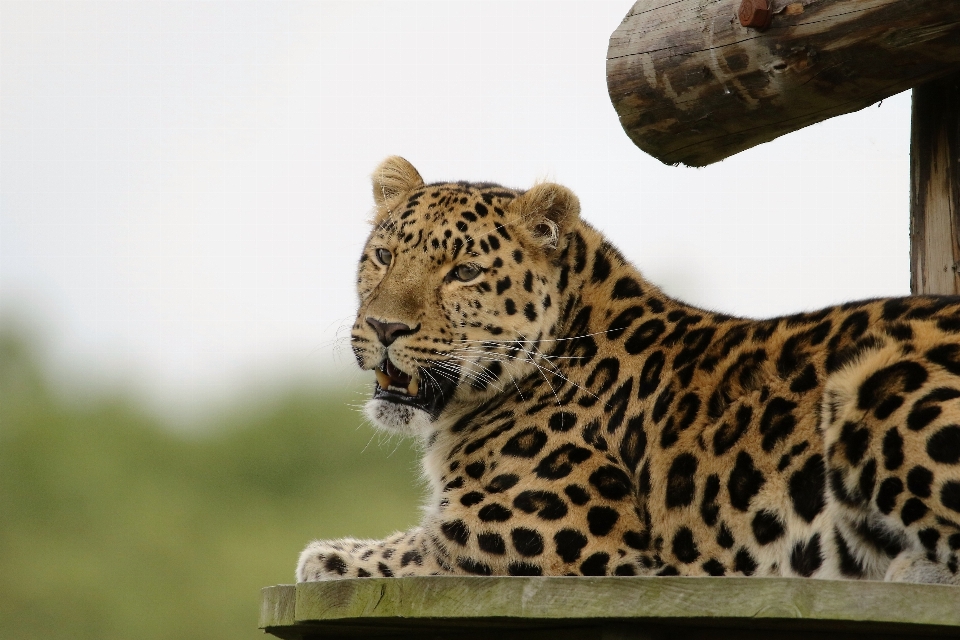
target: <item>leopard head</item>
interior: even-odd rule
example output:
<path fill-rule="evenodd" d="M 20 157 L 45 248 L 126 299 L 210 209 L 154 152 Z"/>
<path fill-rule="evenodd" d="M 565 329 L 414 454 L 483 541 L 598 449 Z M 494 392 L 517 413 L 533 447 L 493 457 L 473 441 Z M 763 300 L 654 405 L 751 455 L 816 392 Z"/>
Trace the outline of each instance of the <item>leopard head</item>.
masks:
<path fill-rule="evenodd" d="M 579 217 L 579 203 L 573 192 L 557 184 L 541 183 L 524 192 L 489 183 L 460 182 L 425 184 L 416 169 L 403 158 L 389 157 L 373 172 L 374 213 L 371 232 L 359 262 L 358 278 L 359 310 L 351 334 L 352 346 L 361 369 L 376 371 L 376 386 L 365 411 L 375 424 L 390 431 L 424 436 L 498 394 L 511 392 L 517 383 L 544 366 L 543 354 L 556 337 L 560 303 L 560 259 Z"/>

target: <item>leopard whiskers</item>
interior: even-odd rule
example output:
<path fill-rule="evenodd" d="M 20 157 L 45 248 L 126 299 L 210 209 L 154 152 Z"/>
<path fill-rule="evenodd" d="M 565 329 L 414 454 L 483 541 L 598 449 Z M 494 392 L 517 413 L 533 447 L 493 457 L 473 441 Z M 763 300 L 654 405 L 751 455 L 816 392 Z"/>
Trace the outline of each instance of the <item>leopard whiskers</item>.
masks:
<path fill-rule="evenodd" d="M 549 362 L 555 360 L 580 360 L 583 356 L 557 356 L 545 354 L 534 348 L 525 349 L 521 346 L 512 350 L 519 351 L 533 355 L 539 359 Z M 480 348 L 481 347 L 459 347 L 453 351 L 459 353 L 496 353 L 508 358 L 518 358 L 507 354 Z"/>
<path fill-rule="evenodd" d="M 520 398 L 524 401 L 525 397 L 514 375 L 509 370 L 503 371 L 510 379 Z M 499 376 L 494 376 L 485 368 L 482 370 L 491 376 L 491 384 L 499 391 L 503 391 L 506 387 L 496 383 L 502 378 Z M 472 365 L 477 365 L 473 359 L 469 359 L 458 356 L 450 356 L 456 359 Z M 500 362 L 504 361 L 498 358 L 480 356 L 480 361 L 484 360 L 492 362 Z"/>
<path fill-rule="evenodd" d="M 455 370 L 449 363 L 441 360 L 434 363 L 434 368 L 441 369 L 449 369 L 451 372 L 466 376 L 475 381 L 486 381 L 490 383 L 498 381 L 498 377 L 484 367 L 473 369 L 479 364 L 472 359 L 463 357 L 461 349 L 445 353 L 434 349 L 434 354 L 448 359 L 452 359 L 463 364 Z M 459 380 L 456 376 L 449 376 L 448 379 L 455 383 Z"/>
<path fill-rule="evenodd" d="M 494 386 L 497 390 L 502 391 L 504 387 L 498 384 L 499 378 L 491 373 L 490 371 L 484 368 L 480 368 L 476 370 L 472 370 L 466 367 L 462 367 L 461 370 L 474 381 L 488 384 Z M 458 356 L 452 356 L 453 358 L 466 364 L 476 366 L 477 363 L 469 359 Z"/>
<path fill-rule="evenodd" d="M 604 335 L 613 331 L 619 330 L 615 328 L 607 330 L 567 337 L 555 338 L 541 338 L 539 342 L 557 342 L 570 341 L 583 338 Z M 478 343 L 495 344 L 510 344 L 520 342 L 520 340 L 500 340 L 487 338 L 482 340 L 460 339 L 455 339 L 450 342 Z M 525 338 L 523 340 L 529 340 Z"/>
<path fill-rule="evenodd" d="M 435 364 L 431 369 L 433 372 L 454 384 L 459 383 L 459 375 L 457 371 L 447 363 L 443 362 Z M 434 378 L 434 382 L 438 385 L 437 387 L 439 390 L 439 384 Z M 432 372 L 427 374 L 432 376 Z"/>
<path fill-rule="evenodd" d="M 550 389 L 556 400 L 558 407 L 562 405 L 558 393 L 551 383 L 543 367 L 536 360 L 537 355 L 539 355 L 539 350 L 535 352 L 524 348 L 521 343 L 521 348 L 528 357 L 529 361 L 534 365 Z M 546 362 L 552 366 L 550 373 L 555 374 L 562 379 L 574 386 L 578 386 L 566 377 L 559 373 L 559 368 L 548 361 Z M 533 345 L 531 345 L 532 350 L 537 348 Z M 525 341 L 525 343 L 530 341 Z"/>
<path fill-rule="evenodd" d="M 516 356 L 495 351 L 489 351 L 475 347 L 462 347 L 454 350 L 458 353 L 466 353 L 492 360 L 496 359 L 505 362 L 512 359 L 532 363 L 543 376 L 556 397 L 556 392 L 546 377 L 547 373 L 557 376 L 574 387 L 597 399 L 599 398 L 588 389 L 570 379 L 562 373 L 560 368 L 550 360 L 557 359 L 580 359 L 580 356 L 551 356 L 543 353 L 533 345 L 531 340 L 525 340 L 495 341 L 471 341 L 479 343 L 489 343 L 494 342 L 500 345 L 517 345 L 525 357 Z M 542 361 L 550 368 L 545 368 L 538 360 Z M 529 349 L 523 346 L 529 344 Z M 559 397 L 557 397 L 559 406 Z"/>
<path fill-rule="evenodd" d="M 450 354 L 450 357 L 468 366 L 461 366 L 460 370 L 462 374 L 468 377 L 472 380 L 478 381 L 482 381 L 486 380 L 490 381 L 494 380 L 490 372 L 483 369 L 472 369 L 471 366 L 476 366 L 475 362 L 469 359 L 456 355 Z"/>
<path fill-rule="evenodd" d="M 460 380 L 459 376 L 462 375 L 468 379 L 478 383 L 491 384 L 500 391 L 504 390 L 501 386 L 496 384 L 499 379 L 488 371 L 486 369 L 474 370 L 466 366 L 461 366 L 455 369 L 448 363 L 444 362 L 437 362 L 433 368 L 437 373 L 442 375 L 450 381 L 455 384 Z M 476 363 L 468 359 L 447 355 L 450 357 L 467 365 L 475 366 Z"/>
<path fill-rule="evenodd" d="M 505 362 L 512 360 L 527 362 L 533 364 L 540 373 L 556 398 L 559 406 L 559 397 L 547 377 L 547 373 L 557 375 L 577 388 L 581 388 L 560 373 L 558 369 L 547 371 L 535 361 L 535 354 L 527 350 L 523 350 L 527 357 L 520 357 L 502 353 L 471 349 L 459 351 L 473 354 L 479 357 L 479 359 L 496 362 Z M 509 374 L 519 393 L 520 391 L 519 386 L 512 374 Z M 463 361 L 473 363 L 473 361 L 459 356 L 453 356 Z M 504 390 L 499 385 L 495 385 L 498 390 Z"/>
<path fill-rule="evenodd" d="M 351 333 L 353 326 L 350 317 L 342 317 L 328 325 L 323 331 L 328 332 L 331 326 L 336 325 L 334 336 L 322 341 L 307 352 L 306 356 L 311 359 L 318 353 L 330 350 L 331 354 L 336 358 L 341 358 L 344 351 L 350 349 Z"/>
<path fill-rule="evenodd" d="M 425 378 L 424 382 L 427 384 L 432 385 L 433 388 L 439 392 L 441 388 L 441 386 L 434 376 L 430 371 L 424 370 L 424 374 Z M 436 372 L 440 375 L 444 375 L 442 371 Z M 444 377 L 447 377 L 449 380 L 449 376 L 445 375 Z"/>

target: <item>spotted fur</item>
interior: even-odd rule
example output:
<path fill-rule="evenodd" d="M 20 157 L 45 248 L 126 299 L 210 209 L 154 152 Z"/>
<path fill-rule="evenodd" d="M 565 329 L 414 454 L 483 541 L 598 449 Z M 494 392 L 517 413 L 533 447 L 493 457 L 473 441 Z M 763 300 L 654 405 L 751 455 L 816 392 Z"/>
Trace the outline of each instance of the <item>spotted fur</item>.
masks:
<path fill-rule="evenodd" d="M 302 553 L 296 574 L 299 581 L 347 577 L 441 574 L 508 575 L 711 575 L 790 576 L 960 583 L 960 299 L 949 297 L 914 297 L 856 302 L 815 312 L 757 321 L 708 312 L 671 299 L 643 278 L 602 235 L 580 219 L 577 197 L 559 185 L 541 184 L 523 193 L 487 183 L 426 183 L 404 159 L 388 158 L 374 173 L 375 216 L 358 274 L 360 308 L 351 339 L 360 368 L 378 370 L 378 383 L 366 412 L 379 427 L 421 438 L 430 493 L 421 526 L 382 541 L 314 541 Z"/>

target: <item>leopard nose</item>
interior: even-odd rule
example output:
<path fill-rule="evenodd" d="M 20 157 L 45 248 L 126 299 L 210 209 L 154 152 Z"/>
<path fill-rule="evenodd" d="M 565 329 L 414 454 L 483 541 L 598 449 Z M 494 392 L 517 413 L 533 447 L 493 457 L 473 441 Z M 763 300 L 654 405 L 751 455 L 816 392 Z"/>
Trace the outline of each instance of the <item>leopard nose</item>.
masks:
<path fill-rule="evenodd" d="M 399 337 L 412 334 L 419 330 L 419 325 L 413 328 L 405 324 L 397 322 L 382 322 L 367 316 L 366 321 L 375 331 L 381 343 L 385 346 L 389 346 Z"/>

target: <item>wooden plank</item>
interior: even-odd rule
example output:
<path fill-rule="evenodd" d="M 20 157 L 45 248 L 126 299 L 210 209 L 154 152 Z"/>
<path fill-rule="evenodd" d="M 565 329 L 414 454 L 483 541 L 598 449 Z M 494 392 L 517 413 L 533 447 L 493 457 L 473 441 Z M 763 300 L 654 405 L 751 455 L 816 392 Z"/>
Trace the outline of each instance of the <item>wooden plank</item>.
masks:
<path fill-rule="evenodd" d="M 261 589 L 259 624 L 260 629 L 271 627 L 284 628 L 290 628 L 296 625 L 295 613 L 296 589 L 294 585 L 279 585 Z"/>
<path fill-rule="evenodd" d="M 848 634 L 882 633 L 907 637 L 960 635 L 960 589 L 951 586 L 763 578 L 570 578 L 450 577 L 390 579 L 354 579 L 276 587 L 262 591 L 261 626 L 274 633 L 297 629 L 304 637 L 361 634 L 409 634 L 416 630 L 513 629 L 580 629 L 578 637 L 616 622 L 629 624 L 627 628 L 651 630 L 677 628 L 740 629 L 730 637 L 747 637 L 740 632 L 776 629 L 782 632 Z M 295 594 L 295 612 L 292 624 L 286 609 L 291 594 Z"/>
<path fill-rule="evenodd" d="M 915 294 L 960 294 L 960 170 L 960 73 L 916 88 L 913 93 L 911 142 L 911 291 Z"/>
<path fill-rule="evenodd" d="M 960 2 L 939 0 L 771 0 L 772 24 L 764 31 L 742 26 L 737 16 L 741 0 L 638 0 L 610 39 L 607 60 L 608 91 L 625 130 L 637 146 L 667 164 L 707 165 L 805 126 L 868 106 L 884 98 L 960 69 Z"/>

